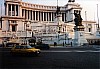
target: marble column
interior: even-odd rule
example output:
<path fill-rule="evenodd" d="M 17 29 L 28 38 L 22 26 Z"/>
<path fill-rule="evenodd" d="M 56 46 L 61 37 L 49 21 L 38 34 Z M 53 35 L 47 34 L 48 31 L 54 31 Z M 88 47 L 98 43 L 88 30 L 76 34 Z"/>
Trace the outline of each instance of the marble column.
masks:
<path fill-rule="evenodd" d="M 65 12 L 64 14 L 64 23 L 65 21 Z"/>
<path fill-rule="evenodd" d="M 39 20 L 39 11 L 37 12 L 38 14 L 38 22 Z"/>
<path fill-rule="evenodd" d="M 44 11 L 43 13 L 43 22 L 44 20 Z"/>
<path fill-rule="evenodd" d="M 8 4 L 6 4 L 6 16 L 8 16 Z"/>
<path fill-rule="evenodd" d="M 12 26 L 10 24 L 10 31 L 12 31 Z M 8 22 L 11 23 L 11 21 Z"/>
<path fill-rule="evenodd" d="M 35 12 L 35 22 L 36 20 L 36 10 Z"/>
<path fill-rule="evenodd" d="M 14 12 L 15 10 L 15 13 L 14 13 L 16 17 L 16 6 L 17 5 L 14 5 L 15 9 Z"/>
<path fill-rule="evenodd" d="M 40 21 L 42 21 L 42 13 L 40 11 Z"/>
<path fill-rule="evenodd" d="M 18 5 L 18 16 L 22 17 L 22 10 L 20 5 Z"/>
<path fill-rule="evenodd" d="M 51 22 L 52 20 L 52 11 L 51 13 Z"/>
<path fill-rule="evenodd" d="M 24 8 L 23 16 L 25 19 L 25 10 Z"/>
<path fill-rule="evenodd" d="M 18 16 L 20 16 L 20 8 L 18 4 Z"/>
<path fill-rule="evenodd" d="M 12 3 L 11 5 L 11 17 L 12 15 Z"/>
<path fill-rule="evenodd" d="M 47 11 L 45 15 L 46 15 L 46 22 L 47 20 Z"/>
<path fill-rule="evenodd" d="M 20 17 L 22 17 L 22 10 L 20 5 L 19 4 L 20 11 L 19 9 Z"/>
<path fill-rule="evenodd" d="M 26 12 L 26 19 L 28 19 L 28 9 Z"/>

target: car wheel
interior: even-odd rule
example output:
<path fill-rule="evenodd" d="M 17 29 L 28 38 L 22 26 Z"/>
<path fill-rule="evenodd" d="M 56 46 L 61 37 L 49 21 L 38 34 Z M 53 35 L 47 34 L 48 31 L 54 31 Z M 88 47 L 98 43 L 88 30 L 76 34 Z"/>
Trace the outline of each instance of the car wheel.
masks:
<path fill-rule="evenodd" d="M 35 52 L 35 56 L 38 56 L 40 52 Z"/>
<path fill-rule="evenodd" d="M 13 56 L 14 56 L 16 55 L 12 52 L 9 53 Z"/>

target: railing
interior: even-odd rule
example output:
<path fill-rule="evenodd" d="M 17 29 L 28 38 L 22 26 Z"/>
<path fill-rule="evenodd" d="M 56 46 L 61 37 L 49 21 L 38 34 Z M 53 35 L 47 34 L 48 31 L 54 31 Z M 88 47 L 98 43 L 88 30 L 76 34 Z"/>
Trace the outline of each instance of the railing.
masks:
<path fill-rule="evenodd" d="M 4 31 L 2 33 L 1 31 L 0 37 L 10 37 L 14 38 L 19 37 L 31 37 L 32 36 L 31 33 L 24 31 L 11 32 L 9 31 L 10 32 L 6 31 L 8 32 Z"/>
<path fill-rule="evenodd" d="M 58 36 L 57 33 L 35 33 L 34 36 L 47 36 L 45 37 L 50 36 Z M 62 36 L 60 35 L 64 36 L 64 33 L 60 33 L 59 36 Z"/>
<path fill-rule="evenodd" d="M 18 25 L 18 23 L 14 22 L 15 23 L 10 23 L 10 25 Z"/>

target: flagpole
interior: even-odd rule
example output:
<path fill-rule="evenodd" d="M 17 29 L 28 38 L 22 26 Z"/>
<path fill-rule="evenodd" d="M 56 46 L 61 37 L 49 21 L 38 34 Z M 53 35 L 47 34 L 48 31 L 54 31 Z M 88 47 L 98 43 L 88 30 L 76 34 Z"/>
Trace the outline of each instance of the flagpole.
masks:
<path fill-rule="evenodd" d="M 98 3 L 97 5 L 97 14 L 98 26 L 98 30 L 99 28 L 99 21 L 98 10 Z"/>
<path fill-rule="evenodd" d="M 57 7 L 58 5 L 58 0 L 57 1 Z"/>

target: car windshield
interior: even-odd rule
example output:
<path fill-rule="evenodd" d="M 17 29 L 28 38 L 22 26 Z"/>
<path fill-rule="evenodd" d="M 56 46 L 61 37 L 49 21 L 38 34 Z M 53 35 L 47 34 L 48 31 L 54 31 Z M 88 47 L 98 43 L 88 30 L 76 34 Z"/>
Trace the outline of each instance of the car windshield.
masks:
<path fill-rule="evenodd" d="M 24 46 L 20 46 L 20 49 L 24 49 Z"/>
<path fill-rule="evenodd" d="M 20 49 L 20 46 L 16 46 L 15 49 Z"/>
<path fill-rule="evenodd" d="M 30 46 L 16 46 L 15 49 L 29 49 L 33 47 Z"/>
<path fill-rule="evenodd" d="M 31 46 L 26 46 L 27 49 L 32 48 Z"/>

